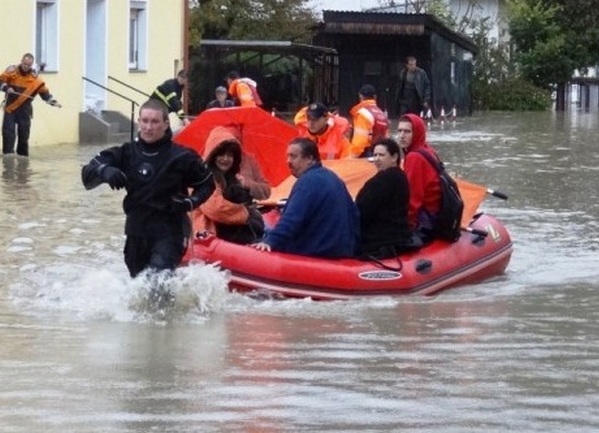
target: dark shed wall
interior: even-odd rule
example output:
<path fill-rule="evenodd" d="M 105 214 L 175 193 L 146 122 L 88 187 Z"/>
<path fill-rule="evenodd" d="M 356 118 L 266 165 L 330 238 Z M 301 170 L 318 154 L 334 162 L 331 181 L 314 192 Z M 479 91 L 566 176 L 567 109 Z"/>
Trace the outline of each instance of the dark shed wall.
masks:
<path fill-rule="evenodd" d="M 430 69 L 429 42 L 428 38 L 420 36 L 404 36 L 401 41 L 390 41 L 388 37 L 377 35 L 326 35 L 326 38 L 315 38 L 314 43 L 320 45 L 333 43 L 339 54 L 339 101 L 321 101 L 333 105 L 339 105 L 341 113 L 347 114 L 349 110 L 357 101 L 357 91 L 364 83 L 372 84 L 377 90 L 378 105 L 393 115 L 397 113 L 396 99 L 399 71 L 403 66 L 408 55 L 415 55 L 419 60 L 419 65 L 429 72 Z"/>
<path fill-rule="evenodd" d="M 434 60 L 431 70 L 430 75 L 434 90 L 433 107 L 434 112 L 437 117 L 443 107 L 447 114 L 451 108 L 455 105 L 459 113 L 466 113 L 470 114 L 471 108 L 472 54 L 453 42 L 446 39 L 436 34 L 431 34 L 431 56 Z"/>
<path fill-rule="evenodd" d="M 321 101 L 325 103 L 338 105 L 341 112 L 347 114 L 349 110 L 357 101 L 357 91 L 362 84 L 369 83 L 376 87 L 380 107 L 387 110 L 390 116 L 397 116 L 398 109 L 396 100 L 399 72 L 404 65 L 406 57 L 411 55 L 417 58 L 418 66 L 426 71 L 431 81 L 433 114 L 438 117 L 443 106 L 447 113 L 455 103 L 460 113 L 471 113 L 471 100 L 472 60 L 476 47 L 469 41 L 445 27 L 432 16 L 417 14 L 391 14 L 325 11 L 323 23 L 315 33 L 313 39 L 313 44 L 335 48 L 339 54 L 339 82 L 338 101 Z"/>

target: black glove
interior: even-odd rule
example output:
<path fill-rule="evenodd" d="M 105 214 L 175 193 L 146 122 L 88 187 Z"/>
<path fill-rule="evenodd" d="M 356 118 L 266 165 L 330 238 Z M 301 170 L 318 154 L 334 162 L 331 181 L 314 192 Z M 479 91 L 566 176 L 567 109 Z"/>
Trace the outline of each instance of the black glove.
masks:
<path fill-rule="evenodd" d="M 180 213 L 184 213 L 191 212 L 194 208 L 194 203 L 192 199 L 188 196 L 182 195 L 179 195 L 171 197 L 172 202 L 171 207 L 174 212 Z"/>
<path fill-rule="evenodd" d="M 119 169 L 115 167 L 110 166 L 106 166 L 101 170 L 100 176 L 104 182 L 108 183 L 111 189 L 118 190 L 125 187 L 127 180 L 126 175 Z"/>

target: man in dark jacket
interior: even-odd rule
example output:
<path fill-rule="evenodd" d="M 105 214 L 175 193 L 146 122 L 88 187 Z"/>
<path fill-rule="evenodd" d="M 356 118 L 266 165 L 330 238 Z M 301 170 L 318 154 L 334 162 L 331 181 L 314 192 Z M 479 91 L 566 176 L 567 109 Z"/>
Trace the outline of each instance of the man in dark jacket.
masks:
<path fill-rule="evenodd" d="M 198 154 L 193 150 L 174 144 L 171 139 L 167 108 L 160 102 L 151 99 L 140 106 L 138 138 L 134 141 L 103 150 L 82 168 L 82 180 L 86 189 L 92 189 L 105 182 L 113 189 L 125 188 L 127 193 L 122 204 L 126 215 L 125 232 L 127 237 L 124 250 L 125 262 L 132 278 L 147 268 L 157 271 L 176 269 L 186 249 L 190 228 L 190 222 L 187 214 L 204 202 L 214 191 L 214 182 L 211 174 Z M 187 193 L 191 187 L 193 193 Z"/>
<path fill-rule="evenodd" d="M 294 254 L 329 258 L 350 257 L 354 255 L 359 237 L 359 220 L 358 209 L 342 180 L 333 172 L 321 165 L 317 144 L 308 138 L 296 138 L 289 144 L 287 152 L 287 162 L 293 176 L 298 179 L 292 188 L 281 218 L 274 228 L 269 232 L 263 241 L 254 245 L 256 249 L 263 251 L 275 250 Z"/>
<path fill-rule="evenodd" d="M 177 77 L 165 81 L 156 88 L 150 96 L 150 98 L 158 100 L 165 104 L 169 112 L 176 113 L 178 117 L 185 126 L 189 124 L 189 122 L 184 111 L 182 102 L 181 101 L 183 90 L 187 82 L 187 75 L 186 71 L 182 70 L 178 72 Z"/>
<path fill-rule="evenodd" d="M 425 115 L 430 106 L 431 100 L 431 86 L 430 81 L 425 71 L 417 66 L 417 62 L 416 57 L 410 56 L 406 58 L 406 66 L 400 71 L 397 95 L 398 110 L 400 116 L 407 113 L 420 115 L 423 111 Z"/>

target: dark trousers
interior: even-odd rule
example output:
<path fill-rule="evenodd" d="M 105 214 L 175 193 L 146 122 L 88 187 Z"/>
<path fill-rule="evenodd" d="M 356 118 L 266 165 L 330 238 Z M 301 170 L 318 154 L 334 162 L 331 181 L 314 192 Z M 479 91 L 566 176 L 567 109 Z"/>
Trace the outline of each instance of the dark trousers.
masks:
<path fill-rule="evenodd" d="M 419 116 L 423 109 L 422 102 L 416 90 L 414 89 L 405 89 L 403 96 L 400 100 L 399 111 L 399 116 L 410 113 L 415 114 Z"/>
<path fill-rule="evenodd" d="M 141 236 L 128 236 L 124 248 L 124 258 L 131 277 L 134 277 L 145 269 L 149 269 L 157 271 L 168 270 L 174 270 L 179 264 L 185 251 L 186 245 L 186 239 L 182 236 L 143 237 Z"/>
<path fill-rule="evenodd" d="M 28 110 L 17 110 L 12 113 L 4 112 L 4 116 L 2 126 L 3 154 L 7 154 L 14 153 L 15 149 L 15 139 L 18 139 L 16 151 L 18 155 L 28 156 L 29 140 L 31 124 L 31 116 Z"/>

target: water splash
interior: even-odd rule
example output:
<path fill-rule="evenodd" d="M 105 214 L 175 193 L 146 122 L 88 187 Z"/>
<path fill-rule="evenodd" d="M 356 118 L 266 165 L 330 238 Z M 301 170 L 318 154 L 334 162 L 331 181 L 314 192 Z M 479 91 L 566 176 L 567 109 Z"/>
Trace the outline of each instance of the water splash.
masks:
<path fill-rule="evenodd" d="M 28 314 L 45 315 L 50 311 L 77 320 L 109 320 L 122 322 L 145 321 L 163 322 L 204 320 L 221 311 L 228 293 L 229 274 L 215 266 L 197 262 L 186 267 L 180 268 L 171 273 L 151 277 L 143 273 L 132 280 L 125 272 L 109 269 L 94 269 L 87 266 L 70 263 L 58 263 L 45 267 L 28 266 L 21 269 L 21 277 L 18 282 L 10 285 L 10 295 L 15 305 Z M 174 294 L 174 302 L 169 308 L 156 310 L 148 307 L 148 300 L 150 292 L 156 282 Z"/>

